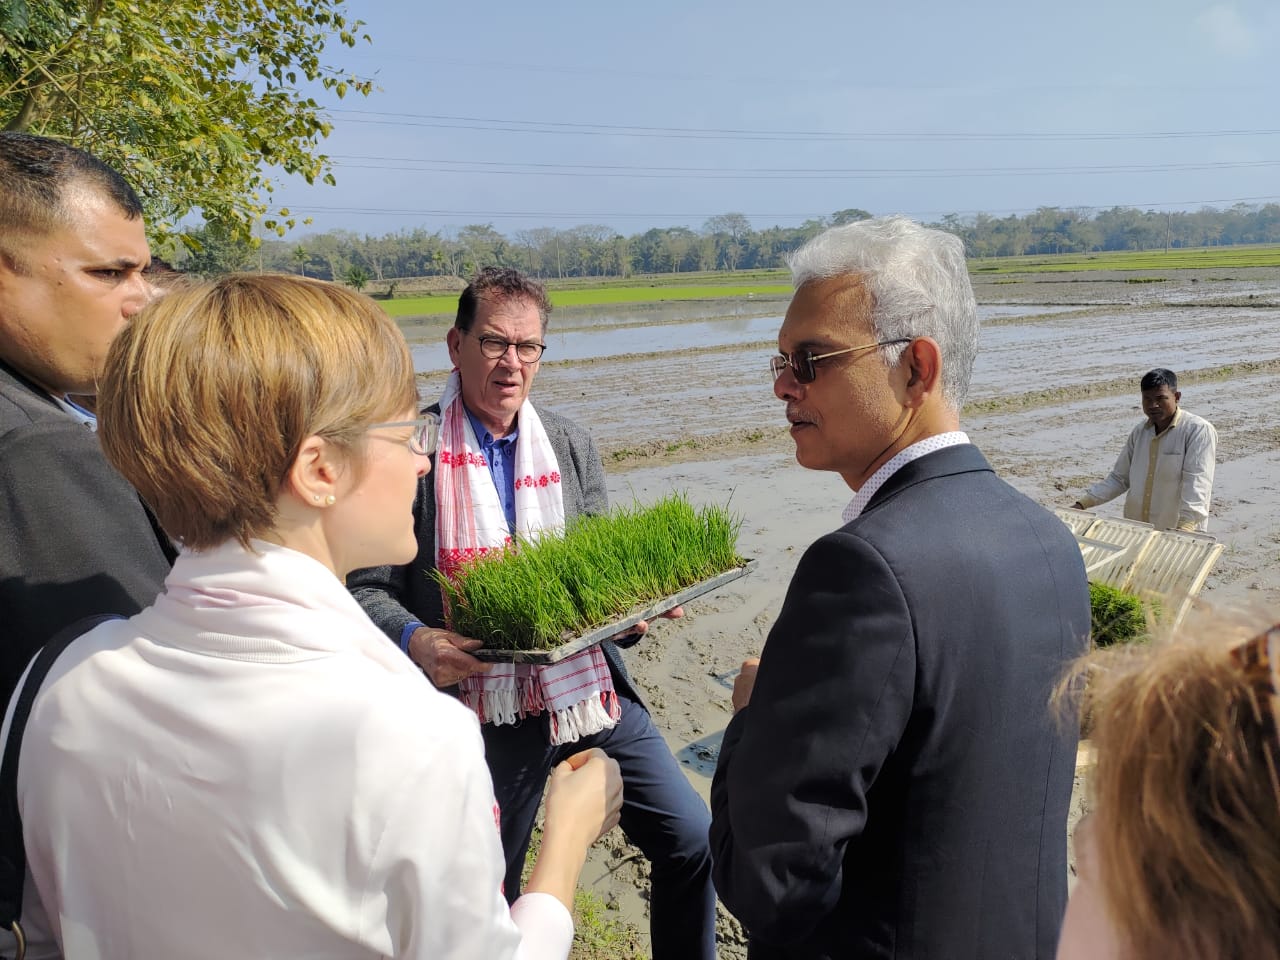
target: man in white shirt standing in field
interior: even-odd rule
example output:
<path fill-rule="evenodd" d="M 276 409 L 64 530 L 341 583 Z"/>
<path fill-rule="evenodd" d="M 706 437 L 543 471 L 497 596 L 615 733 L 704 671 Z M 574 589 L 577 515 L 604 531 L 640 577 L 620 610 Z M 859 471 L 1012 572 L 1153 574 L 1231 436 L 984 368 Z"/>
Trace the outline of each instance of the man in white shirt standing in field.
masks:
<path fill-rule="evenodd" d="M 1217 437 L 1214 427 L 1206 420 L 1179 408 L 1180 394 L 1175 373 L 1159 367 L 1144 375 L 1140 384 L 1143 411 L 1147 418 L 1132 430 L 1109 476 L 1091 486 L 1073 506 L 1084 510 L 1125 494 L 1124 517 L 1150 523 L 1158 529 L 1205 532 L 1212 495 Z"/>

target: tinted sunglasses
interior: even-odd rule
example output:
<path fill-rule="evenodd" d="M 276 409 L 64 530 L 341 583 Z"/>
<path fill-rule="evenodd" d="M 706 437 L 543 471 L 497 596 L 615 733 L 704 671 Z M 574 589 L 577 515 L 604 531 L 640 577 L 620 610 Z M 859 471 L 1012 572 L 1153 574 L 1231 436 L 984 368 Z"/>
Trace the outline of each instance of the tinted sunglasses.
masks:
<path fill-rule="evenodd" d="M 816 377 L 816 364 L 820 361 L 846 354 L 892 345 L 909 343 L 914 338 L 906 337 L 851 347 L 816 355 L 809 351 L 796 354 L 780 353 L 770 358 L 770 368 L 774 380 L 780 377 L 785 369 L 790 369 L 796 381 L 802 384 L 812 383 Z"/>

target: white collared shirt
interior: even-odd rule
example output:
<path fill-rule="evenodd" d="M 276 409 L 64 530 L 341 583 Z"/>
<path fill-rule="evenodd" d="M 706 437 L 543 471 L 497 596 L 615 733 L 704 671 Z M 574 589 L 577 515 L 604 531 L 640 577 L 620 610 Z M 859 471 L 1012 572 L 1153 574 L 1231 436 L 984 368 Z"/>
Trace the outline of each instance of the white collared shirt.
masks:
<path fill-rule="evenodd" d="M 1126 518 L 1150 523 L 1158 529 L 1205 531 L 1211 503 L 1216 453 L 1216 430 L 1209 422 L 1180 408 L 1169 426 L 1157 436 L 1149 417 L 1133 428 L 1112 470 L 1107 477 L 1091 486 L 1078 500 L 1086 510 L 1125 494 L 1124 514 Z"/>
<path fill-rule="evenodd" d="M 930 453 L 953 446 L 971 443 L 968 435 L 961 431 L 952 431 L 931 436 L 912 444 L 900 451 L 878 469 L 856 493 L 853 498 L 843 511 L 842 518 L 845 523 L 849 523 L 860 515 L 875 494 L 893 474 L 909 463 Z"/>

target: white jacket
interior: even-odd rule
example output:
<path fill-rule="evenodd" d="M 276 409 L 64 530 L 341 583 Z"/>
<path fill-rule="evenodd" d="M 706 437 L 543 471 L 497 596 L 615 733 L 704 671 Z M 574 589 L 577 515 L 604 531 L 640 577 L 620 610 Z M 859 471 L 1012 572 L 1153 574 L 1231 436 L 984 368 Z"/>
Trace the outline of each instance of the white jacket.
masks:
<path fill-rule="evenodd" d="M 1079 501 L 1085 509 L 1109 501 L 1125 492 L 1124 517 L 1153 524 L 1158 529 L 1206 530 L 1215 468 L 1216 430 L 1203 418 L 1179 409 L 1169 427 L 1158 438 L 1149 418 L 1132 430 L 1110 475 L 1089 488 Z"/>
<path fill-rule="evenodd" d="M 38 927 L 44 911 L 67 958 L 313 958 L 565 958 L 572 938 L 572 921 L 562 904 L 546 894 L 525 895 L 509 912 L 501 893 L 503 865 L 494 798 L 476 717 L 439 691 L 374 627 L 334 575 L 309 556 L 257 541 L 254 555 L 235 544 L 180 556 L 157 603 L 131 619 L 106 623 L 78 641 L 57 661 L 35 704 L 24 741 L 18 786 L 30 872 L 38 891 L 27 891 L 28 922 Z"/>

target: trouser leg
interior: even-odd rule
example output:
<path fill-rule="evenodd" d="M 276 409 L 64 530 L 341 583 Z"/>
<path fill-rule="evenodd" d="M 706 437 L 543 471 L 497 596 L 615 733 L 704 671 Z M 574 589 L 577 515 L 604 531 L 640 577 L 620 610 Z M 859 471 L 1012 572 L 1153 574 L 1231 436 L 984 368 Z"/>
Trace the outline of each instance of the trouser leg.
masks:
<path fill-rule="evenodd" d="M 709 960 L 715 957 L 716 898 L 711 878 L 711 861 L 708 835 L 710 815 L 705 803 L 689 782 L 645 709 L 630 699 L 620 696 L 621 716 L 618 726 L 573 745 L 574 750 L 597 745 L 619 763 L 625 792 L 620 825 L 630 841 L 640 848 L 651 864 L 650 922 L 653 960 L 675 960 L 682 957 Z"/>

